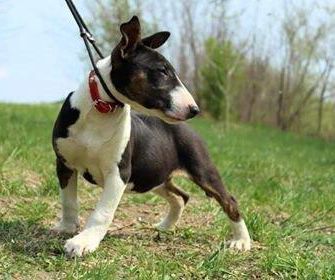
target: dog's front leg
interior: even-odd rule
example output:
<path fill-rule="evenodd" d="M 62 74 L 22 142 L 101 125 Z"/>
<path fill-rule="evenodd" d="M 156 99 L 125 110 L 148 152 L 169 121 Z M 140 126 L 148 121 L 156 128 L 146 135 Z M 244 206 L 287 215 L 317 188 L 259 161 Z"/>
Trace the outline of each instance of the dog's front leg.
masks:
<path fill-rule="evenodd" d="M 120 177 L 118 169 L 114 169 L 106 178 L 101 198 L 96 207 L 96 208 L 89 218 L 83 231 L 72 238 L 66 241 L 65 248 L 66 252 L 71 256 L 81 256 L 85 253 L 94 251 L 98 247 L 100 242 L 104 237 L 114 217 L 114 214 L 124 192 L 126 186 Z"/>
<path fill-rule="evenodd" d="M 65 232 L 68 233 L 75 233 L 79 227 L 78 211 L 77 188 L 77 171 L 69 169 L 64 163 L 63 161 L 58 158 L 56 163 L 57 165 L 57 175 L 59 180 L 60 186 L 60 191 L 62 206 L 62 217 L 60 221 L 53 227 L 52 231 L 59 233 Z"/>

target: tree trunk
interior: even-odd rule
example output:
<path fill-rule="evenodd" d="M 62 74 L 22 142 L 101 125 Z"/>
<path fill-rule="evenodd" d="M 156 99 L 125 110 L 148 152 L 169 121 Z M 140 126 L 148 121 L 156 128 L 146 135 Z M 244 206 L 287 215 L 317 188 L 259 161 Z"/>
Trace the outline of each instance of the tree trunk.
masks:
<path fill-rule="evenodd" d="M 254 106 L 256 101 L 256 89 L 257 91 L 255 82 L 254 80 L 252 84 L 251 97 L 247 111 L 246 121 L 249 122 L 251 122 L 253 113 Z"/>
<path fill-rule="evenodd" d="M 277 103 L 277 109 L 276 122 L 278 127 L 284 130 L 283 127 L 283 118 L 282 114 L 283 106 L 284 94 L 285 76 L 285 70 L 284 65 L 282 69 L 281 68 L 280 78 L 280 82 L 278 94 Z"/>
<path fill-rule="evenodd" d="M 317 130 L 317 134 L 320 135 L 322 130 L 323 112 L 325 96 L 325 92 L 326 93 L 329 80 L 329 77 L 332 71 L 333 66 L 327 62 L 328 65 L 327 69 L 327 73 L 325 78 L 323 82 L 322 88 L 320 94 L 318 110 Z"/>
<path fill-rule="evenodd" d="M 321 133 L 322 127 L 323 113 L 324 97 L 324 92 L 321 92 L 320 98 L 319 98 L 318 115 L 317 132 L 318 135 L 322 134 Z"/>

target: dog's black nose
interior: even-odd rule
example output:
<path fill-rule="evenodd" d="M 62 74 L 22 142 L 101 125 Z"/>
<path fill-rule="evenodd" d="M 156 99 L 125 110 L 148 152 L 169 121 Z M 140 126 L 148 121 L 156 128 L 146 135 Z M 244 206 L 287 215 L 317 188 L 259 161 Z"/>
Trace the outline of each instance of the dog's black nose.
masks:
<path fill-rule="evenodd" d="M 192 118 L 198 114 L 200 113 L 199 107 L 197 106 L 195 106 L 191 105 L 193 106 L 189 106 L 189 111 L 188 118 Z"/>

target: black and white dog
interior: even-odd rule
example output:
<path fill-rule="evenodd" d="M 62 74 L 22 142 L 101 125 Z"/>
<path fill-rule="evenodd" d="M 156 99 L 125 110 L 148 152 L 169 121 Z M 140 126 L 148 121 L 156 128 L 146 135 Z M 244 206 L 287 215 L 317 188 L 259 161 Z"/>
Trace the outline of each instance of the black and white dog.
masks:
<path fill-rule="evenodd" d="M 122 37 L 110 56 L 98 62 L 98 67 L 113 97 L 106 94 L 92 71 L 88 79 L 83 82 L 77 90 L 69 95 L 63 105 L 55 124 L 53 132 L 53 144 L 57 159 L 57 174 L 59 179 L 62 204 L 62 218 L 55 227 L 54 231 L 74 233 L 78 228 L 77 174 L 82 174 L 86 180 L 103 188 L 101 198 L 82 231 L 66 242 L 65 251 L 72 256 L 80 256 L 96 249 L 108 230 L 125 189 L 140 193 L 150 191 L 166 199 L 170 206 L 169 211 L 164 219 L 156 226 L 160 229 L 169 229 L 177 223 L 188 200 L 189 196 L 172 182 L 173 177 L 182 171 L 209 195 L 217 200 L 231 221 L 233 232 L 233 240 L 229 243 L 231 247 L 240 250 L 250 250 L 251 242 L 247 228 L 238 209 L 237 202 L 225 189 L 216 168 L 210 160 L 207 150 L 199 136 L 186 125 L 180 122 L 197 115 L 199 109 L 191 95 L 179 79 L 170 63 L 160 54 L 154 50 L 164 44 L 170 34 L 166 32 L 160 32 L 141 40 L 141 30 L 138 18 L 134 16 L 130 21 L 121 25 L 120 29 Z M 132 112 L 130 107 L 149 116 Z"/>

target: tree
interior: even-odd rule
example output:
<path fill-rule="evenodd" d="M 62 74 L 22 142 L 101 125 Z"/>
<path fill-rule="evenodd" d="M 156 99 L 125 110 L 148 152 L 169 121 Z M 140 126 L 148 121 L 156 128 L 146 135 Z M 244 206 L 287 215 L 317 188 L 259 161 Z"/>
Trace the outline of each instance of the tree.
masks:
<path fill-rule="evenodd" d="M 142 8 L 141 1 L 121 0 L 107 0 L 109 1 L 96 0 L 93 5 L 89 1 L 88 8 L 91 13 L 92 19 L 89 23 L 89 27 L 99 40 L 98 41 L 99 45 L 102 49 L 106 53 L 110 52 L 114 46 L 118 43 L 121 37 L 119 28 L 121 23 L 128 21 L 134 14 L 141 18 L 141 25 L 143 34 L 147 34 L 154 33 L 157 29 L 157 25 L 152 22 L 145 21 L 142 16 Z"/>
<path fill-rule="evenodd" d="M 220 42 L 213 38 L 209 38 L 205 43 L 206 57 L 205 61 L 200 69 L 202 86 L 200 91 L 206 109 L 214 118 L 224 120 L 226 129 L 228 127 L 230 120 L 232 99 L 237 95 L 241 88 L 244 78 L 243 72 L 244 62 L 244 58 L 243 53 L 238 52 L 232 43 L 228 41 Z"/>
<path fill-rule="evenodd" d="M 306 9 L 297 9 L 287 13 L 282 26 L 283 35 L 282 39 L 284 47 L 284 57 L 280 69 L 280 75 L 278 87 L 277 110 L 277 124 L 281 129 L 285 130 L 289 129 L 300 116 L 307 106 L 308 102 L 315 96 L 319 88 L 322 87 L 322 83 L 328 75 L 327 81 L 332 70 L 327 64 L 322 63 L 325 53 L 321 51 L 322 47 L 322 43 L 326 40 L 333 27 L 326 22 L 323 22 L 319 25 L 315 27 L 309 20 L 310 14 Z"/>
<path fill-rule="evenodd" d="M 326 73 L 324 78 L 323 79 L 319 97 L 318 111 L 317 124 L 317 134 L 320 135 L 321 135 L 322 130 L 323 112 L 324 105 L 326 98 L 326 93 L 329 85 L 329 81 L 330 75 L 332 72 L 334 65 L 329 61 L 331 60 L 327 60 L 325 61 L 326 65 Z"/>

